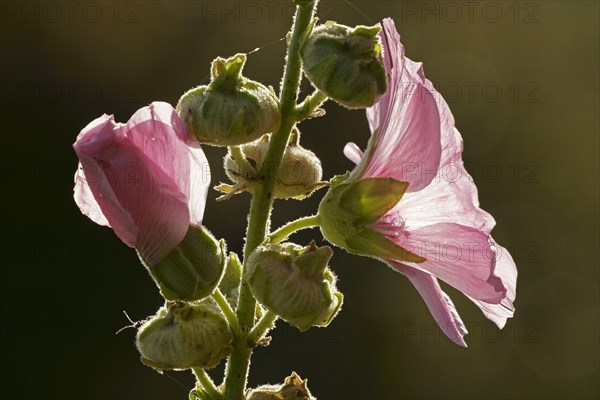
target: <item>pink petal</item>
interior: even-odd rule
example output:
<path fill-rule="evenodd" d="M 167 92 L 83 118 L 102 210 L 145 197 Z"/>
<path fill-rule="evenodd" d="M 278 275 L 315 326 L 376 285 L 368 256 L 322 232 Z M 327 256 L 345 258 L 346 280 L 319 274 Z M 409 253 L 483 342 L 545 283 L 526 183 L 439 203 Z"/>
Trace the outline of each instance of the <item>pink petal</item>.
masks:
<path fill-rule="evenodd" d="M 414 229 L 438 223 L 454 223 L 475 228 L 489 234 L 496 223 L 494 218 L 488 213 L 479 207 L 479 203 L 477 189 L 471 177 L 466 171 L 461 161 L 458 163 L 444 166 L 440 168 L 440 172 L 430 184 L 422 190 L 405 194 L 401 201 L 394 207 L 393 211 L 398 212 L 405 220 L 408 226 Z"/>
<path fill-rule="evenodd" d="M 357 172 L 358 177 L 389 177 L 410 183 L 407 192 L 417 191 L 427 186 L 436 175 L 441 155 L 440 132 L 440 118 L 435 96 L 437 92 L 428 87 L 421 67 L 415 68 L 412 62 L 407 64 L 408 59 L 404 57 L 404 49 L 400 42 L 400 38 L 391 19 L 386 19 L 383 24 L 385 29 L 381 34 L 385 49 L 384 59 L 390 78 L 388 90 L 377 104 L 367 110 L 367 117 L 375 138 L 367 150 L 368 158 L 363 165 L 359 165 Z"/>
<path fill-rule="evenodd" d="M 349 142 L 351 143 L 347 143 L 343 150 L 344 154 L 348 159 L 356 164 L 359 164 L 362 158 L 363 154 L 362 150 L 354 143 Z"/>
<path fill-rule="evenodd" d="M 516 297 L 516 289 L 517 271 L 515 263 L 509 252 L 504 248 L 500 246 L 492 239 L 493 246 L 496 248 L 496 263 L 495 272 L 502 280 L 503 285 L 507 290 L 506 296 L 502 300 L 500 304 L 491 304 L 471 298 L 471 299 L 483 312 L 485 316 L 497 325 L 500 329 L 504 327 L 507 319 L 513 316 L 515 309 L 513 304 Z"/>
<path fill-rule="evenodd" d="M 105 115 L 89 123 L 79 134 L 74 148 L 79 158 L 82 170 L 76 174 L 76 184 L 74 194 L 75 200 L 84 215 L 101 224 L 111 226 L 119 238 L 130 247 L 134 247 L 137 241 L 138 227 L 127 210 L 121 205 L 114 192 L 101 165 L 92 155 L 100 152 L 116 140 L 118 136 L 123 136 L 123 126 L 115 123 L 113 117 Z M 91 195 L 95 201 L 89 200 Z"/>
<path fill-rule="evenodd" d="M 208 161 L 199 144 L 195 141 L 188 141 L 189 173 L 189 186 L 188 203 L 190 218 L 190 224 L 199 227 L 202 223 L 206 202 L 211 180 L 211 175 Z"/>
<path fill-rule="evenodd" d="M 425 258 L 423 263 L 404 263 L 412 267 L 425 271 L 435 276 L 471 297 L 492 304 L 499 304 L 506 296 L 507 290 L 496 269 L 495 253 L 489 235 L 474 228 L 451 223 L 440 223 L 412 230 L 408 228 L 394 240 L 402 247 Z"/>
<path fill-rule="evenodd" d="M 171 105 L 163 102 L 153 102 L 150 106 L 140 109 L 133 115 L 127 124 L 127 136 L 133 145 L 141 150 L 145 156 L 153 162 L 175 184 L 178 189 L 188 200 L 189 212 L 192 225 L 200 226 L 205 208 L 206 198 L 210 184 L 210 173 L 207 160 L 198 143 L 191 140 L 185 125 Z"/>
<path fill-rule="evenodd" d="M 439 168 L 433 181 L 426 187 L 419 191 L 407 193 L 394 209 L 402 214 L 408 223 L 414 228 L 441 222 L 452 222 L 476 228 L 489 233 L 495 225 L 495 221 L 491 215 L 479 208 L 478 193 L 473 179 L 465 170 L 462 159 L 463 143 L 461 135 L 454 127 L 455 123 L 453 116 L 447 104 L 442 97 L 437 95 L 438 104 L 441 120 L 441 138 L 442 154 Z M 420 65 L 405 58 L 405 65 L 411 69 L 418 69 Z M 431 82 L 427 81 L 426 85 L 430 90 L 434 90 Z"/>
<path fill-rule="evenodd" d="M 81 163 L 79 163 L 75 176 L 74 198 L 78 206 L 84 215 L 88 216 L 91 220 L 100 225 L 110 227 L 109 223 L 102 211 L 101 208 L 95 199 L 87 183 Z"/>
<path fill-rule="evenodd" d="M 454 342 L 460 346 L 467 347 L 467 345 L 463 338 L 468 333 L 452 301 L 441 288 L 436 278 L 429 274 L 395 261 L 390 261 L 393 267 L 408 277 L 412 283 L 422 296 L 435 320 L 444 333 Z"/>

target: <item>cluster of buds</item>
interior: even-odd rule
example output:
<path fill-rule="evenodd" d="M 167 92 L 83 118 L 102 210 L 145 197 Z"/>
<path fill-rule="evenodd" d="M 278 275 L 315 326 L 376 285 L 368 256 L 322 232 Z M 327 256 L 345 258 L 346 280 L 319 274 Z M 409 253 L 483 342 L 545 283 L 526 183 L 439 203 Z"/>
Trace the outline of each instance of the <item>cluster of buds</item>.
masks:
<path fill-rule="evenodd" d="M 463 338 L 467 331 L 451 301 L 438 285 L 438 278 L 466 294 L 500 328 L 513 316 L 517 270 L 510 256 L 499 259 L 469 254 L 468 258 L 449 261 L 423 249 L 439 248 L 438 244 L 450 244 L 462 251 L 474 248 L 471 243 L 494 254 L 503 249 L 490 236 L 495 220 L 480 208 L 473 182 L 447 182 L 438 175 L 446 166 L 462 169 L 462 140 L 448 108 L 423 73 L 422 66 L 405 57 L 398 32 L 389 18 L 378 25 L 349 27 L 330 21 L 320 25 L 306 17 L 304 27 L 292 30 L 297 34 L 294 50 L 297 89 L 300 67 L 317 91 L 298 106 L 283 88 L 282 105 L 272 88 L 242 76 L 246 54 L 213 60 L 210 83 L 190 89 L 182 96 L 176 108 L 158 101 L 139 110 L 126 124 L 115 123 L 113 116 L 103 115 L 84 128 L 73 145 L 81 162 L 75 177 L 75 199 L 82 212 L 98 224 L 111 227 L 124 243 L 135 249 L 167 303 L 137 331 L 136 342 L 143 363 L 158 370 L 207 369 L 215 367 L 224 358 L 264 335 L 263 327 L 278 317 L 301 330 L 329 325 L 342 307 L 343 295 L 336 289 L 337 278 L 328 266 L 333 254 L 332 247 L 278 242 L 276 232 L 251 251 L 243 268 L 235 253 L 227 254 L 225 241 L 216 239 L 203 225 L 202 219 L 211 176 L 200 144 L 228 147 L 223 166 L 233 185 L 221 184 L 216 188 L 225 193 L 220 200 L 245 191 L 259 194 L 258 199 L 303 199 L 325 185 L 330 189 L 321 201 L 318 215 L 298 221 L 319 224 L 324 239 L 352 253 L 375 257 L 408 277 L 419 290 L 441 328 L 457 344 L 467 346 Z M 372 136 L 366 151 L 350 143 L 343 152 L 358 165 L 353 171 L 323 183 L 321 163 L 315 153 L 301 146 L 296 122 L 322 114 L 319 105 L 328 98 L 349 109 L 366 108 Z M 312 400 L 307 384 L 294 373 L 281 385 L 264 385 L 245 393 L 245 400 Z M 256 306 L 246 290 L 250 289 L 261 310 L 271 312 L 247 334 L 248 323 L 236 317 L 234 310 L 245 317 L 243 305 Z M 436 166 L 436 175 L 422 179 L 407 173 L 406 165 Z M 264 213 L 262 228 L 267 227 L 271 204 L 256 202 Z M 300 7 L 314 6 L 315 0 L 293 0 Z M 137 179 L 119 179 L 134 166 Z M 298 226 L 296 221 L 277 231 L 287 233 Z M 404 91 L 408 83 L 415 90 Z M 264 181 L 274 185 L 265 189 Z"/>
<path fill-rule="evenodd" d="M 320 161 L 313 152 L 301 146 L 299 142 L 301 132 L 295 127 L 291 134 L 280 164 L 277 170 L 273 194 L 274 198 L 292 198 L 301 199 L 311 194 L 316 190 L 328 184 L 322 181 L 322 169 Z M 224 160 L 226 175 L 236 184 L 232 187 L 228 185 L 222 185 L 217 188 L 224 192 L 233 194 L 243 191 L 253 192 L 256 186 L 263 179 L 260 175 L 270 140 L 270 135 L 265 135 L 259 140 L 243 145 L 236 149 L 230 149 Z M 266 173 L 274 173 L 268 169 Z"/>

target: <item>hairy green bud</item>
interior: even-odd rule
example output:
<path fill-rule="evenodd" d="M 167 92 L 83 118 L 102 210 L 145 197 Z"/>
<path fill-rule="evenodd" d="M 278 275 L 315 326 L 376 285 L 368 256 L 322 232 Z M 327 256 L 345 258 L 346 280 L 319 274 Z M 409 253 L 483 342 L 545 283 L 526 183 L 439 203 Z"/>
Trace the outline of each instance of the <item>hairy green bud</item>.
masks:
<path fill-rule="evenodd" d="M 144 364 L 160 370 L 198 368 L 211 368 L 217 365 L 219 361 L 231 353 L 233 336 L 226 320 L 217 307 L 208 300 L 198 303 L 176 302 L 169 302 L 139 328 L 136 339 L 136 345 L 141 355 L 141 360 Z"/>
<path fill-rule="evenodd" d="M 299 246 L 292 243 L 261 245 L 250 255 L 245 275 L 246 279 L 254 295 L 260 304 L 286 321 L 303 331 L 313 326 L 327 326 L 340 309 L 343 301 L 343 295 L 336 289 L 336 278 L 327 265 L 333 254 L 331 247 L 317 247 L 313 241 L 308 247 Z"/>
<path fill-rule="evenodd" d="M 352 28 L 329 21 L 314 28 L 312 32 L 301 46 L 300 53 L 303 63 L 304 72 L 313 85 L 335 101 L 349 109 L 371 107 L 387 89 L 387 77 L 382 58 L 382 46 L 379 36 L 380 26 L 358 26 Z"/>
<path fill-rule="evenodd" d="M 201 86 L 191 89 L 182 96 L 176 108 L 179 115 L 188 126 L 195 137 L 199 142 L 217 146 L 227 146 L 243 144 L 254 140 L 266 133 L 275 131 L 279 127 L 280 121 L 279 102 L 272 89 L 266 87 L 258 82 L 250 80 L 242 76 L 242 70 L 246 61 L 246 54 L 237 54 L 229 59 L 217 58 L 212 63 L 212 76 L 211 83 L 207 86 Z"/>

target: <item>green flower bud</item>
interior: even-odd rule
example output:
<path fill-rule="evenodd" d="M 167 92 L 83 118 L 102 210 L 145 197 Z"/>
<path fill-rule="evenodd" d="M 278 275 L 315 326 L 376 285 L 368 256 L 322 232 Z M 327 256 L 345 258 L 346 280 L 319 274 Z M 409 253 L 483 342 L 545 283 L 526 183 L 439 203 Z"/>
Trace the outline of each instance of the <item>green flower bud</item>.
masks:
<path fill-rule="evenodd" d="M 279 166 L 273 193 L 274 198 L 293 198 L 300 199 L 310 195 L 314 191 L 327 183 L 321 182 L 322 170 L 320 161 L 313 152 L 302 147 L 299 143 L 299 131 L 294 129 Z M 226 174 L 238 186 L 250 192 L 254 191 L 255 185 L 260 179 L 258 175 L 263 163 L 269 144 L 269 134 L 258 140 L 239 147 L 244 160 L 237 159 L 230 149 L 224 160 Z"/>
<path fill-rule="evenodd" d="M 352 253 L 417 263 L 425 261 L 425 259 L 401 247 L 373 229 L 368 226 L 375 222 L 396 205 L 403 195 L 409 184 L 390 178 L 369 178 L 352 181 L 341 177 L 333 179 L 333 186 L 324 197 L 319 206 L 319 217 L 320 227 L 323 235 L 328 241 L 345 249 Z"/>
<path fill-rule="evenodd" d="M 387 89 L 387 77 L 382 59 L 382 48 L 379 36 L 380 27 L 376 25 L 372 27 L 360 26 L 352 28 L 329 21 L 324 24 L 317 26 L 302 45 L 300 52 L 305 74 L 314 86 L 326 94 L 335 101 L 348 108 L 364 108 L 372 106 Z"/>
<path fill-rule="evenodd" d="M 139 328 L 136 339 L 136 345 L 141 355 L 141 360 L 144 364 L 160 370 L 198 368 L 211 368 L 217 365 L 219 361 L 231 353 L 233 336 L 225 318 L 211 301 L 207 300 L 197 303 L 169 302 Z"/>
<path fill-rule="evenodd" d="M 227 146 L 243 144 L 254 140 L 266 133 L 275 131 L 279 127 L 280 121 L 279 103 L 277 98 L 272 90 L 257 82 L 243 77 L 241 73 L 246 61 L 246 54 L 237 54 L 229 59 L 217 58 L 212 63 L 211 83 L 207 86 L 201 86 L 191 89 L 182 96 L 176 108 L 179 115 L 189 127 L 194 136 L 199 142 L 217 146 Z"/>
<path fill-rule="evenodd" d="M 316 400 L 311 394 L 307 386 L 307 380 L 303 380 L 294 372 L 291 373 L 293 374 L 286 378 L 282 385 L 264 385 L 251 390 L 245 400 Z"/>
<path fill-rule="evenodd" d="M 211 294 L 221 279 L 225 268 L 226 256 L 225 242 L 216 240 L 206 228 L 190 226 L 182 242 L 178 245 L 161 261 L 157 265 L 149 266 L 139 252 L 138 255 L 148 270 L 158 286 L 164 298 L 168 300 L 182 300 L 186 301 L 199 300 Z"/>
<path fill-rule="evenodd" d="M 283 319 L 303 331 L 313 326 L 327 326 L 337 313 L 342 305 L 343 296 L 336 288 L 336 278 L 327 265 L 333 254 L 332 249 L 327 246 L 318 248 L 313 241 L 308 247 L 302 247 L 291 243 L 275 244 L 260 246 L 253 252 L 249 258 L 245 277 L 255 297 L 263 306 Z"/>

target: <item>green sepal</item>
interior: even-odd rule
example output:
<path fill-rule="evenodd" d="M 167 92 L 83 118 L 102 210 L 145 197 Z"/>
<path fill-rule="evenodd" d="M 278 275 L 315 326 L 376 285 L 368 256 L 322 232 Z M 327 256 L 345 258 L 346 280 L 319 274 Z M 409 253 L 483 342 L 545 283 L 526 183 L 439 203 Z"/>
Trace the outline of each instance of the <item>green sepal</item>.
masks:
<path fill-rule="evenodd" d="M 357 218 L 354 223 L 357 227 L 366 225 L 377 221 L 398 203 L 409 185 L 407 182 L 403 182 L 390 178 L 367 178 L 358 180 L 350 184 L 342 194 L 340 198 L 340 207 Z"/>
<path fill-rule="evenodd" d="M 366 227 L 361 230 L 359 234 L 346 238 L 345 242 L 349 251 L 353 253 L 373 256 L 407 262 L 421 263 L 426 259 L 398 245 L 373 229 Z"/>
<path fill-rule="evenodd" d="M 217 241 L 207 229 L 203 227 L 198 228 L 190 226 L 183 240 L 162 260 L 156 265 L 150 266 L 145 262 L 142 255 L 138 252 L 140 259 L 150 273 L 160 290 L 164 298 L 171 301 L 179 300 L 186 301 L 200 300 L 210 295 L 219 283 L 225 270 L 226 252 L 226 246 L 223 240 Z"/>
<path fill-rule="evenodd" d="M 369 26 L 359 25 L 352 30 L 352 34 L 357 36 L 359 37 L 363 37 L 368 39 L 372 39 L 377 38 L 378 35 L 381 30 L 381 29 L 380 25 Z"/>
<path fill-rule="evenodd" d="M 230 252 L 227 258 L 226 266 L 224 274 L 219 284 L 219 288 L 222 293 L 229 302 L 232 308 L 236 308 L 238 300 L 240 283 L 242 274 L 242 266 L 237 254 Z"/>
<path fill-rule="evenodd" d="M 211 69 L 211 88 L 233 88 L 243 82 L 242 71 L 246 62 L 247 58 L 246 54 L 242 53 L 239 53 L 229 58 L 225 59 L 218 57 L 212 62 Z"/>
<path fill-rule="evenodd" d="M 298 267 L 300 274 L 308 278 L 317 278 L 323 275 L 333 255 L 333 250 L 328 246 L 324 246 L 319 248 L 313 240 L 307 248 L 300 252 L 296 259 L 294 260 L 294 264 Z"/>
<path fill-rule="evenodd" d="M 341 184 L 345 181 L 350 177 L 350 172 L 346 172 L 345 174 L 339 175 L 334 176 L 331 180 L 331 184 L 332 186 L 336 186 Z"/>
<path fill-rule="evenodd" d="M 319 76 L 321 86 L 326 87 L 329 85 L 330 81 L 334 76 L 338 60 L 338 56 L 336 54 L 332 54 L 327 57 L 322 59 L 308 70 L 307 69 L 307 73 L 315 76 Z"/>

